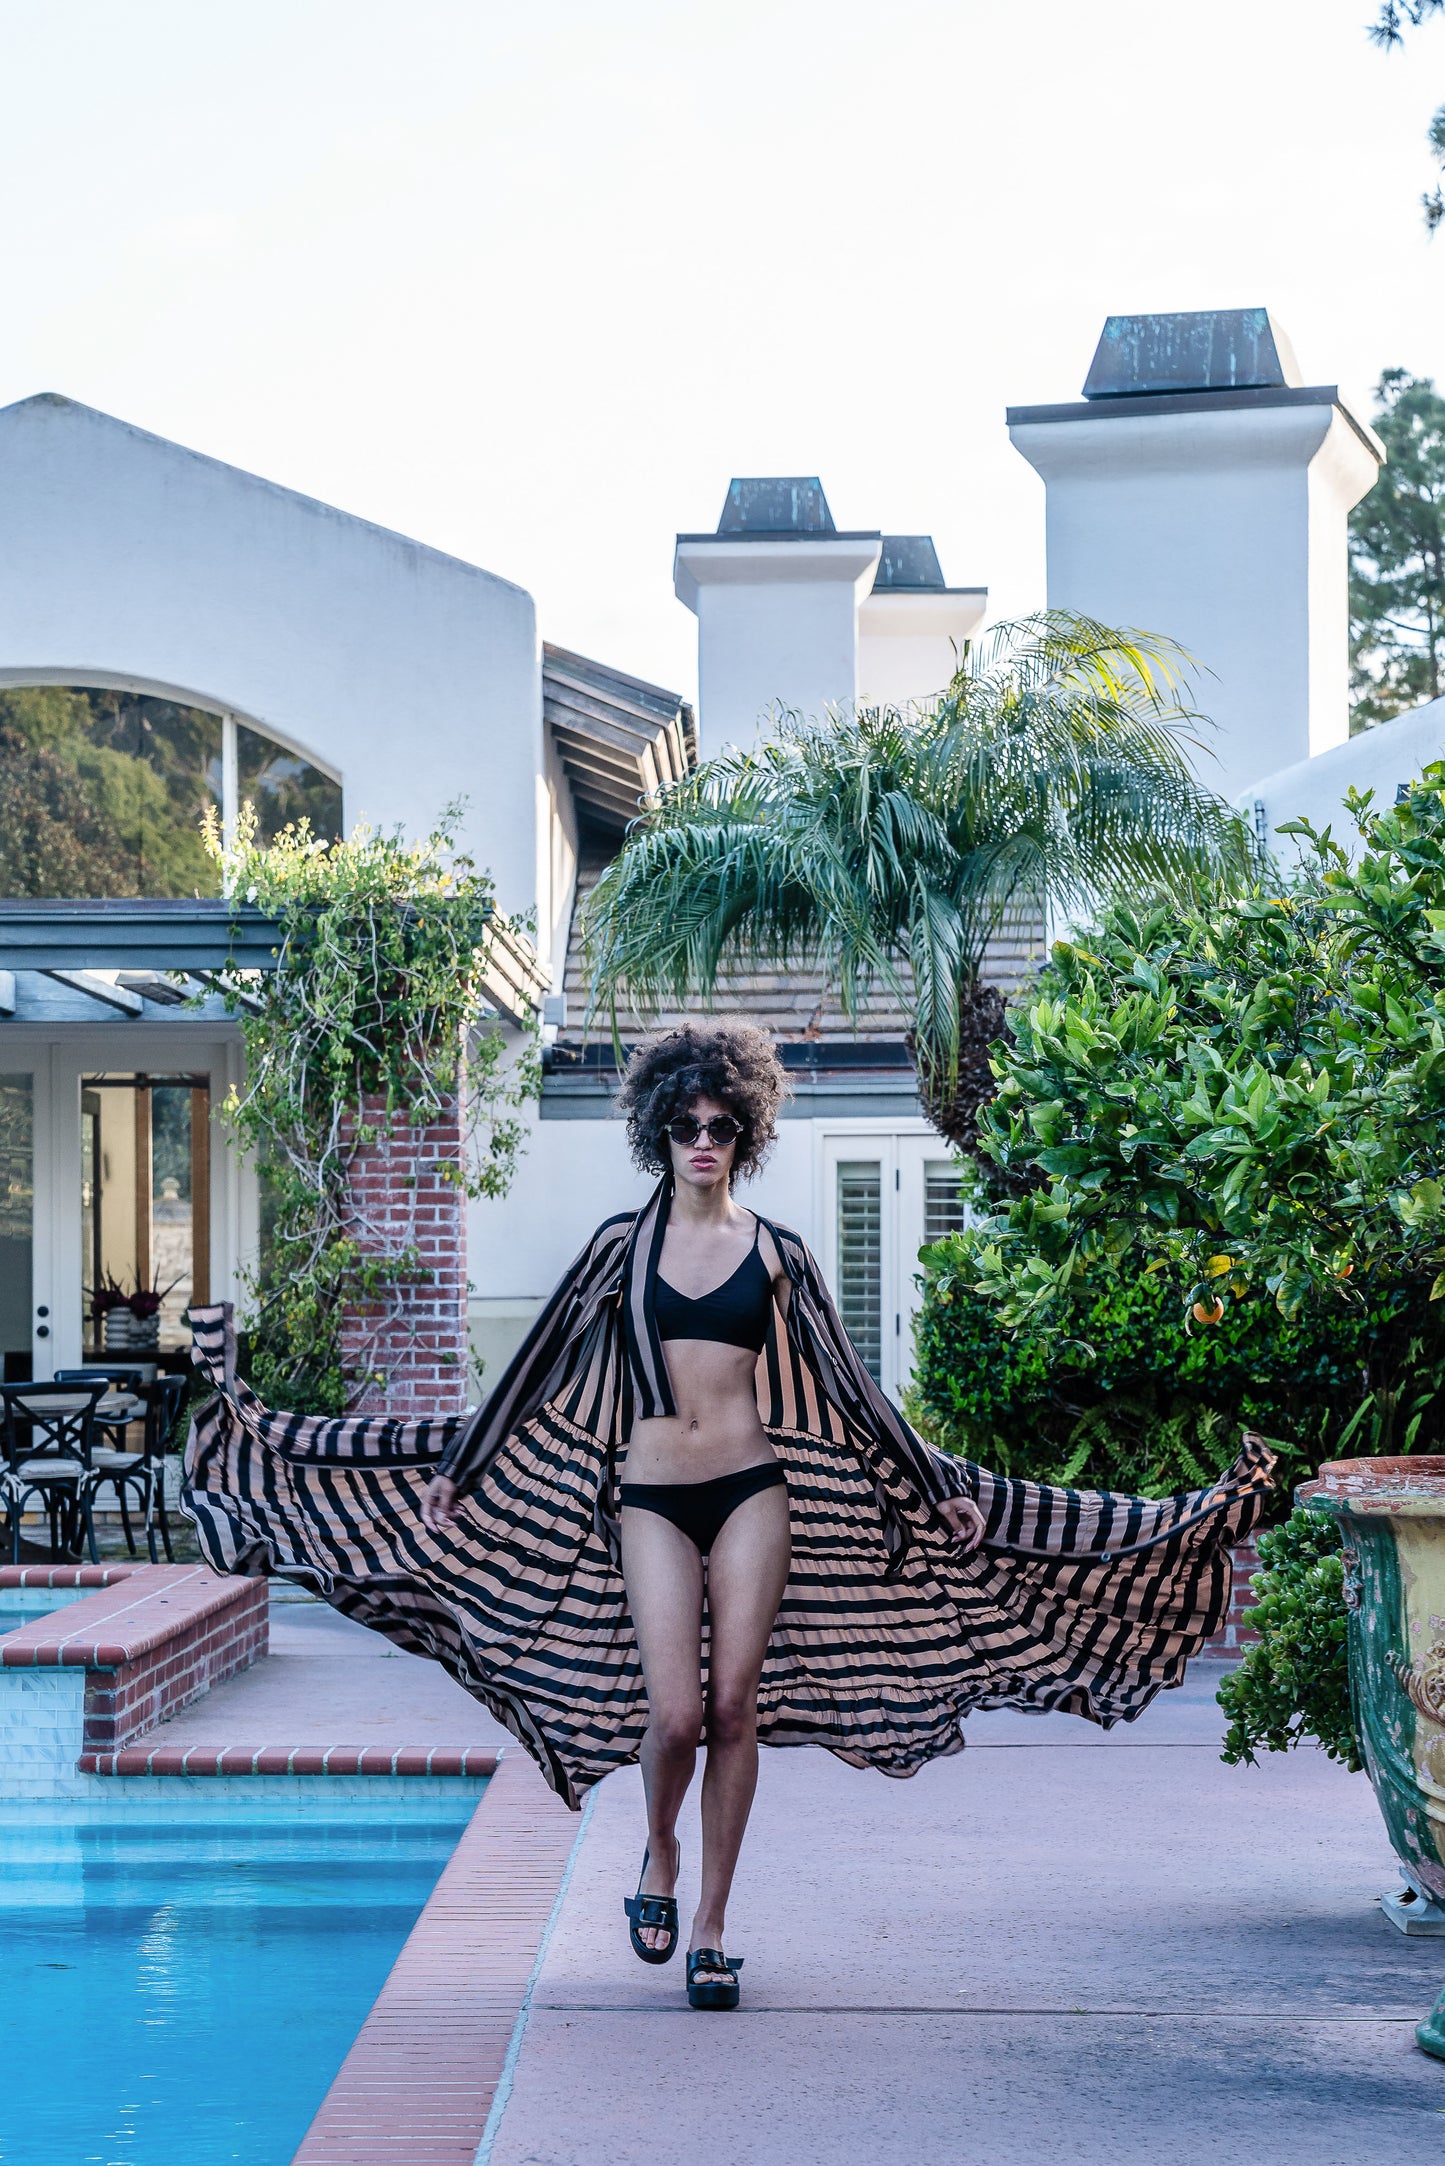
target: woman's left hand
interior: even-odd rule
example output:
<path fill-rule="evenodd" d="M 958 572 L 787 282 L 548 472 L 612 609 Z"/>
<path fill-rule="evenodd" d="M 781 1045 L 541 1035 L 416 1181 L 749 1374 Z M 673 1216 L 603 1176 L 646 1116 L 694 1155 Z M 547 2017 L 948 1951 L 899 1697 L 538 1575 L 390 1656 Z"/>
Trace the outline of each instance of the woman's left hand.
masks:
<path fill-rule="evenodd" d="M 962 1548 L 967 1552 L 977 1547 L 985 1532 L 985 1520 L 977 1504 L 971 1498 L 956 1496 L 941 1501 L 937 1507 L 940 1515 L 952 1529 Z"/>

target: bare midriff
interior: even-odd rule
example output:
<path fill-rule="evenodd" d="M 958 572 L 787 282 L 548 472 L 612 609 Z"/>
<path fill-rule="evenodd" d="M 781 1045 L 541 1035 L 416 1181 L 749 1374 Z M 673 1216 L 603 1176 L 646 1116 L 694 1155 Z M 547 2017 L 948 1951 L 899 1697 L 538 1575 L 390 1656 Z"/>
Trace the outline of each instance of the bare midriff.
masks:
<path fill-rule="evenodd" d="M 632 1483 L 676 1484 L 709 1481 L 761 1465 L 776 1459 L 758 1415 L 754 1384 L 756 1358 L 749 1350 L 711 1341 L 680 1339 L 666 1342 L 665 1356 L 678 1414 L 641 1419 L 633 1427 L 625 1462 L 625 1478 Z"/>

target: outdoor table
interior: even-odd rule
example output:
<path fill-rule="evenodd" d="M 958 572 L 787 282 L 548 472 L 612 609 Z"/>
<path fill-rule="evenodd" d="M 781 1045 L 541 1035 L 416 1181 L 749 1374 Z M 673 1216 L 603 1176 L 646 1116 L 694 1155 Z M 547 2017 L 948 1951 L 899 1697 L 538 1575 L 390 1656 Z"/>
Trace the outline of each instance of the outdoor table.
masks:
<path fill-rule="evenodd" d="M 143 1418 L 145 1410 L 144 1402 L 129 1392 L 117 1390 L 105 1394 L 96 1404 L 93 1417 L 95 1426 L 121 1436 L 132 1421 Z M 43 1383 L 38 1383 L 33 1387 L 38 1395 L 43 1391 L 48 1406 L 58 1411 L 77 1412 L 85 1405 L 87 1394 L 82 1391 L 64 1395 Z"/>

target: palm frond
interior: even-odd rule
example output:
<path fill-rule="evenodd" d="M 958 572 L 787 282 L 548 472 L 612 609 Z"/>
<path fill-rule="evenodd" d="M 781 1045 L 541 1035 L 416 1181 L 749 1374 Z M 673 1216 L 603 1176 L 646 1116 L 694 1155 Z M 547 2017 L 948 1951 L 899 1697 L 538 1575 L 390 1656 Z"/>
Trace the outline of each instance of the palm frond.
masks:
<path fill-rule="evenodd" d="M 965 649 L 957 675 L 933 710 L 866 709 L 815 719 L 785 713 L 757 749 L 728 751 L 653 799 L 593 892 L 584 918 L 592 1013 L 649 1012 L 711 995 L 726 966 L 821 967 L 855 1022 L 876 985 L 911 1005 L 918 1059 L 939 1091 L 957 1071 L 961 1019 L 989 942 L 1001 928 L 1046 910 L 1080 916 L 1114 895 L 1144 896 L 1246 871 L 1249 851 L 1241 821 L 1195 774 L 1211 725 L 1191 701 L 1191 659 L 1170 640 L 1055 611 L 998 626 Z"/>

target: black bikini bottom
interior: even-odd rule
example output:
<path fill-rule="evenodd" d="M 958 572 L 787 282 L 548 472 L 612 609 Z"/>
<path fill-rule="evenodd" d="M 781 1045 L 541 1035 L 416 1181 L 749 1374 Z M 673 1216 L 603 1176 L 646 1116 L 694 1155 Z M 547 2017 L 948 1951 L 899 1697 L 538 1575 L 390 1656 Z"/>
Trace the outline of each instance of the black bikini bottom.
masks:
<path fill-rule="evenodd" d="M 655 1512 L 673 1523 L 706 1557 L 727 1519 L 749 1496 L 787 1481 L 783 1467 L 776 1461 L 769 1461 L 716 1479 L 686 1484 L 620 1484 L 621 1506 Z"/>

